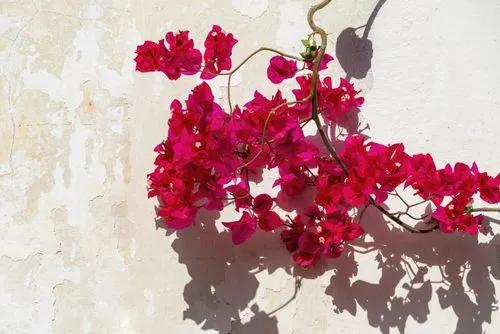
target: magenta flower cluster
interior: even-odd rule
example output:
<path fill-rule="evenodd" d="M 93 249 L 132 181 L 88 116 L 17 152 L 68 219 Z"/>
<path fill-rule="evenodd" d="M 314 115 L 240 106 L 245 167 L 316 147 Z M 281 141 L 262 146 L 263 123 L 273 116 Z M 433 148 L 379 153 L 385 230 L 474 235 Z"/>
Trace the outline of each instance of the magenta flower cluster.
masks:
<path fill-rule="evenodd" d="M 472 208 L 475 195 L 490 204 L 500 204 L 500 174 L 495 177 L 479 171 L 475 163 L 470 166 L 463 163 L 437 168 L 430 154 L 411 155 L 405 151 L 403 144 L 385 145 L 369 141 L 361 134 L 348 135 L 343 141 L 341 150 L 334 157 L 304 134 L 303 126 L 312 120 L 313 108 L 311 90 L 316 89 L 314 98 L 320 117 L 330 126 L 336 125 L 341 118 L 355 112 L 365 101 L 345 78 L 337 81 L 328 76 L 320 77 L 313 88 L 314 58 L 291 58 L 279 53 L 268 60 L 267 77 L 273 85 L 295 78 L 296 88 L 291 91 L 296 100 L 287 101 L 280 90 L 269 98 L 256 91 L 252 99 L 243 105 L 225 111 L 216 101 L 206 80 L 193 89 L 185 101 L 174 100 L 171 104 L 167 138 L 154 149 L 157 154 L 154 171 L 149 176 L 149 196 L 159 200 L 158 215 L 169 229 L 182 229 L 194 224 L 200 209 L 220 211 L 231 204 L 241 217 L 237 221 L 222 223 L 230 231 L 234 244 L 241 244 L 253 236 L 257 230 L 279 233 L 282 241 L 296 263 L 302 266 L 313 265 L 320 257 L 334 258 L 341 254 L 346 243 L 364 235 L 363 227 L 354 218 L 359 208 L 372 205 L 390 215 L 384 203 L 398 187 L 413 189 L 414 195 L 434 205 L 427 223 L 434 229 L 447 233 L 458 231 L 477 235 L 483 217 Z M 230 74 L 232 49 L 238 40 L 215 25 L 206 36 L 203 53 L 195 47 L 188 31 L 170 32 L 159 42 L 147 41 L 136 48 L 136 69 L 141 72 L 161 71 L 172 81 L 184 75 L 199 75 L 204 80 Z M 278 171 L 273 186 L 291 198 L 300 198 L 306 190 L 315 194 L 307 209 L 296 213 L 295 218 L 279 216 L 275 198 L 266 193 L 254 194 L 251 180 L 261 175 L 264 169 Z M 333 57 L 325 53 L 317 65 L 317 71 L 326 70 Z"/>

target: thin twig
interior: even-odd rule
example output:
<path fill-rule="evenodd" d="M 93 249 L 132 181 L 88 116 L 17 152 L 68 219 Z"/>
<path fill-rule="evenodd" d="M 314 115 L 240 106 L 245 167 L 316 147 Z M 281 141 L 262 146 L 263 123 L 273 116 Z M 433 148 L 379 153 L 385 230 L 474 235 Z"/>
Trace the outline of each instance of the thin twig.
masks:
<path fill-rule="evenodd" d="M 494 208 L 481 207 L 477 208 L 474 208 L 469 211 L 471 212 L 493 212 L 500 213 L 500 208 Z"/>
<path fill-rule="evenodd" d="M 285 106 L 294 105 L 292 104 L 302 103 L 310 99 L 310 98 L 309 94 L 306 98 L 299 100 L 288 102 L 284 102 L 275 107 L 271 109 L 264 123 L 262 135 L 260 141 L 261 149 L 248 161 L 238 168 L 239 169 L 246 167 L 256 160 L 263 152 L 264 150 L 264 145 L 266 142 L 266 136 L 269 122 L 273 114 L 281 108 Z"/>
<path fill-rule="evenodd" d="M 232 113 L 231 92 L 230 90 L 231 84 L 232 75 L 237 71 L 247 62 L 258 53 L 265 51 L 273 52 L 278 54 L 284 57 L 294 59 L 299 61 L 303 61 L 303 59 L 299 57 L 285 53 L 281 51 L 272 48 L 266 47 L 261 47 L 253 52 L 245 58 L 242 62 L 229 72 L 220 73 L 219 75 L 228 75 L 227 88 L 227 94 L 229 109 L 229 113 Z"/>

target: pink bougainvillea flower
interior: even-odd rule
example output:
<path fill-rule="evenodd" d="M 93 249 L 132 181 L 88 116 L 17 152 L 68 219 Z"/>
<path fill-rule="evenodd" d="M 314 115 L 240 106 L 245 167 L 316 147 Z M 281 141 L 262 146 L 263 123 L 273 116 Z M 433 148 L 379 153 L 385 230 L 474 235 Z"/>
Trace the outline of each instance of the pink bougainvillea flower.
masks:
<path fill-rule="evenodd" d="M 342 233 L 342 239 L 347 241 L 351 241 L 356 239 L 363 235 L 364 231 L 362 227 L 358 224 L 351 223 L 344 226 Z"/>
<path fill-rule="evenodd" d="M 258 220 L 258 224 L 261 229 L 265 231 L 271 231 L 276 229 L 282 226 L 283 225 L 283 221 L 282 220 L 278 214 L 272 211 L 268 211 L 260 214 Z"/>
<path fill-rule="evenodd" d="M 295 263 L 303 267 L 307 267 L 312 265 L 318 261 L 320 257 L 320 253 L 313 254 L 301 251 L 293 254 L 293 259 Z"/>
<path fill-rule="evenodd" d="M 335 59 L 334 58 L 334 57 L 327 53 L 326 52 L 320 62 L 319 69 L 320 71 L 328 68 L 328 63 Z M 307 67 L 309 70 L 313 70 L 313 63 L 311 62 L 307 62 Z"/>
<path fill-rule="evenodd" d="M 350 83 L 345 79 L 341 77 L 340 84 L 337 88 L 332 88 L 331 78 L 327 77 L 324 81 L 326 88 L 323 94 L 324 104 L 325 109 L 322 113 L 327 120 L 334 122 L 338 121 L 339 117 L 351 110 L 360 107 L 364 102 L 364 98 L 355 96 L 359 93 L 354 88 L 353 84 Z"/>
<path fill-rule="evenodd" d="M 297 101 L 302 100 L 309 96 L 311 91 L 312 77 L 311 75 L 299 76 L 295 78 L 299 86 L 298 88 L 292 90 L 292 94 L 293 93 Z M 306 101 L 301 103 L 297 103 L 293 108 L 289 109 L 295 112 L 291 114 L 302 120 L 307 118 L 311 116 L 312 110 L 311 101 Z M 323 85 L 318 81 L 317 87 L 318 93 L 318 99 L 321 99 L 323 90 Z M 319 101 L 319 105 L 322 103 Z"/>
<path fill-rule="evenodd" d="M 231 233 L 232 240 L 234 244 L 240 244 L 244 242 L 250 238 L 255 232 L 257 226 L 257 222 L 256 218 L 252 216 L 246 211 L 244 211 L 242 217 L 238 221 L 228 222 L 222 224 L 230 229 Z"/>
<path fill-rule="evenodd" d="M 167 54 L 167 50 L 165 48 L 163 43 L 157 43 L 150 41 L 145 41 L 144 44 L 137 46 L 135 53 L 138 55 L 133 59 L 136 63 L 136 70 L 142 72 L 149 72 L 158 71 L 160 67 L 160 63 Z"/>
<path fill-rule="evenodd" d="M 362 135 L 349 135 L 345 140 L 345 146 L 341 153 L 342 158 L 350 171 L 346 179 L 345 185 L 342 189 L 344 200 L 352 206 L 357 206 L 368 203 L 369 197 L 374 195 L 375 204 L 379 204 L 386 200 L 388 196 L 388 192 L 392 191 L 406 180 L 408 174 L 407 167 L 408 156 L 404 151 L 404 147 L 401 143 L 387 146 L 375 143 L 365 143 Z"/>
<path fill-rule="evenodd" d="M 485 173 L 480 173 L 475 163 L 470 167 L 463 163 L 456 163 L 453 168 L 449 163 L 443 169 L 436 169 L 431 155 L 416 154 L 409 161 L 408 168 L 408 176 L 405 182 L 405 186 L 411 185 L 423 199 L 430 200 L 436 205 L 440 205 L 445 196 L 450 196 L 455 197 L 459 195 L 462 199 L 465 195 L 470 198 L 479 191 L 482 199 L 494 201 L 495 194 L 500 192 L 500 190 L 494 191 L 495 188 L 493 179 Z M 488 183 L 494 187 L 489 188 Z"/>
<path fill-rule="evenodd" d="M 319 239 L 320 237 L 317 233 L 308 231 L 304 232 L 304 234 L 303 232 L 299 238 L 298 243 L 299 248 L 303 251 L 310 254 L 315 254 L 320 251 L 321 247 L 321 244 Z"/>
<path fill-rule="evenodd" d="M 466 194 L 470 197 L 477 191 L 479 186 L 477 178 L 474 174 L 469 166 L 463 163 L 458 162 L 453 168 L 449 163 L 444 168 L 437 171 L 441 181 L 440 193 L 445 196 L 453 196 L 457 194 Z"/>
<path fill-rule="evenodd" d="M 298 196 L 304 192 L 308 185 L 308 184 L 312 183 L 312 177 L 308 175 L 307 170 L 296 166 L 290 165 L 289 163 L 285 163 L 278 166 L 278 169 L 281 177 L 274 182 L 273 187 L 279 185 L 282 191 L 289 196 L 293 198 Z"/>
<path fill-rule="evenodd" d="M 346 202 L 350 205 L 354 207 L 366 204 L 368 203 L 368 197 L 373 193 L 373 189 L 364 179 L 360 178 L 353 177 L 349 179 L 349 183 L 344 186 L 342 190 L 343 190 L 342 194 Z"/>
<path fill-rule="evenodd" d="M 232 141 L 238 149 L 240 155 L 246 160 L 247 168 L 250 172 L 257 173 L 264 167 L 270 164 L 270 145 L 262 146 L 262 130 L 265 124 L 267 128 L 266 135 L 273 138 L 276 145 L 284 142 L 289 136 L 295 130 L 299 129 L 299 135 L 302 133 L 298 125 L 297 121 L 287 120 L 286 107 L 276 108 L 286 101 L 282 97 L 279 91 L 270 99 L 267 98 L 259 92 L 255 92 L 253 99 L 244 105 L 243 110 L 236 108 L 233 112 L 231 119 L 226 128 Z M 274 117 L 269 118 L 269 112 L 274 109 Z"/>
<path fill-rule="evenodd" d="M 297 76 L 295 79 L 298 85 L 298 88 L 292 89 L 292 93 L 293 93 L 297 101 L 306 99 L 310 94 L 311 91 L 312 77 L 311 75 L 307 75 L 303 76 Z M 304 102 L 295 104 L 293 108 L 296 112 L 299 119 L 305 119 L 311 116 L 312 108 L 310 101 L 306 101 Z M 318 93 L 318 99 L 320 95 L 319 89 L 320 91 L 321 85 L 319 81 L 317 85 Z"/>
<path fill-rule="evenodd" d="M 405 183 L 405 187 L 411 185 L 417 192 L 418 195 L 424 199 L 433 201 L 437 206 L 442 202 L 444 195 L 442 192 L 442 187 L 443 187 L 441 178 L 437 170 L 432 157 L 428 154 L 417 154 L 411 158 L 409 167 L 410 171 L 408 178 Z"/>
<path fill-rule="evenodd" d="M 446 207 L 438 206 L 432 215 L 433 218 L 439 222 L 440 231 L 447 233 L 451 233 L 455 231 L 477 235 L 479 226 L 482 222 L 483 218 L 482 214 L 474 216 L 468 212 L 467 209 L 471 202 L 471 197 L 466 195 L 459 195 L 452 200 Z"/>
<path fill-rule="evenodd" d="M 251 196 L 250 191 L 246 182 L 242 181 L 235 185 L 231 185 L 225 188 L 229 192 L 230 192 L 233 197 L 235 205 L 237 212 L 241 208 L 248 208 L 252 205 L 252 201 L 253 197 Z"/>
<path fill-rule="evenodd" d="M 162 206 L 158 211 L 158 215 L 164 218 L 164 222 L 167 227 L 175 229 L 182 229 L 187 227 L 193 224 L 195 219 L 196 212 L 197 210 L 189 203 L 189 199 L 182 201 L 181 196 L 167 195 L 168 196 L 161 196 L 163 204 Z"/>
<path fill-rule="evenodd" d="M 137 55 L 135 59 L 137 70 L 142 72 L 161 71 L 171 80 L 177 80 L 182 74 L 187 75 L 191 75 L 197 73 L 200 69 L 202 60 L 202 56 L 200 51 L 194 48 L 194 43 L 192 39 L 189 39 L 189 31 L 179 31 L 178 33 L 168 32 L 166 35 L 165 40 L 161 40 L 157 43 L 147 41 L 142 45 L 138 46 L 136 52 Z M 164 45 L 166 40 L 168 48 Z"/>
<path fill-rule="evenodd" d="M 320 237 L 319 241 L 323 246 L 323 254 L 328 257 L 338 257 L 342 252 L 344 243 L 354 240 L 360 237 L 364 234 L 364 230 L 359 224 L 355 224 L 352 219 L 346 211 L 340 211 L 328 216 L 330 217 L 327 220 L 323 221 L 316 230 Z"/>
<path fill-rule="evenodd" d="M 269 65 L 267 69 L 267 75 L 269 79 L 272 83 L 277 84 L 281 83 L 283 80 L 294 77 L 298 70 L 297 66 L 297 62 L 294 60 L 288 60 L 282 56 L 277 55 L 271 58 Z"/>
<path fill-rule="evenodd" d="M 314 205 L 307 207 L 305 210 L 301 211 L 293 221 L 295 226 L 300 225 L 307 227 L 309 227 L 313 226 L 321 220 L 324 215 L 322 211 L 318 206 Z"/>
<path fill-rule="evenodd" d="M 187 75 L 192 75 L 196 73 L 200 70 L 202 60 L 202 56 L 199 50 L 194 48 L 194 44 L 193 40 L 189 38 L 189 31 L 179 31 L 178 33 L 168 32 L 166 35 L 165 40 L 169 46 L 166 56 L 162 58 L 159 68 L 170 80 L 177 80 L 182 74 Z"/>
<path fill-rule="evenodd" d="M 252 207 L 254 212 L 259 215 L 270 211 L 273 204 L 273 199 L 270 195 L 266 194 L 260 194 L 254 198 Z"/>
<path fill-rule="evenodd" d="M 172 116 L 169 121 L 168 139 L 156 147 L 155 151 L 158 155 L 155 161 L 156 169 L 148 176 L 149 182 L 149 196 L 157 196 L 160 204 L 158 212 L 159 217 L 163 218 L 167 227 L 176 228 L 183 228 L 193 223 L 195 215 L 199 208 L 203 207 L 209 210 L 222 210 L 227 191 L 223 186 L 233 180 L 234 170 L 242 161 L 232 153 L 230 140 L 225 135 L 227 121 L 229 116 L 223 112 L 221 107 L 214 102 L 214 97 L 207 83 L 202 83 L 193 89 L 187 100 L 185 108 L 180 101 L 174 100 L 171 105 Z M 242 207 L 248 207 L 251 203 L 251 198 L 244 197 L 238 200 Z M 240 193 L 249 194 L 244 188 Z"/>
<path fill-rule="evenodd" d="M 249 115 L 249 116 L 259 120 L 261 123 L 255 125 L 263 125 L 265 120 L 267 117 L 269 112 L 274 108 L 286 102 L 286 100 L 282 97 L 282 93 L 278 90 L 275 95 L 274 95 L 269 99 L 259 92 L 255 91 L 253 99 L 246 103 L 244 106 L 245 109 L 250 111 L 255 115 Z M 262 128 L 254 130 L 258 131 L 263 129 Z"/>
<path fill-rule="evenodd" d="M 231 58 L 233 45 L 234 46 L 238 41 L 234 38 L 232 33 L 225 33 L 220 26 L 214 25 L 204 41 L 205 51 L 203 57 L 205 63 L 205 67 L 201 75 L 201 79 L 211 79 L 224 70 L 230 70 L 232 65 Z"/>
<path fill-rule="evenodd" d="M 314 226 L 316 223 L 322 216 L 320 209 L 316 206 L 312 206 L 299 213 L 293 220 L 292 224 L 286 229 L 281 232 L 281 238 L 286 247 L 288 251 L 292 253 L 299 249 L 298 241 L 299 237 L 308 229 Z"/>
<path fill-rule="evenodd" d="M 288 226 L 288 228 L 281 232 L 281 238 L 289 252 L 293 253 L 293 259 L 297 264 L 305 267 L 314 264 L 322 256 L 329 258 L 334 258 L 339 256 L 343 253 L 345 243 L 361 237 L 365 232 L 360 225 L 354 224 L 352 219 L 346 211 L 337 211 L 327 215 L 318 208 L 313 206 L 298 214 Z"/>
<path fill-rule="evenodd" d="M 341 78 L 339 87 L 332 88 L 332 79 L 329 77 L 325 77 L 324 81 L 318 80 L 317 92 L 318 98 L 318 108 L 328 122 L 337 122 L 339 118 L 351 110 L 360 107 L 364 102 L 364 98 L 357 96 L 358 92 L 355 90 L 353 85 L 346 80 Z M 301 100 L 309 96 L 311 89 L 311 75 L 306 76 L 300 76 L 296 78 L 299 88 L 292 91 L 297 100 Z M 301 120 L 311 116 L 311 103 L 308 101 L 303 103 L 299 103 L 291 109 L 296 111 Z"/>
<path fill-rule="evenodd" d="M 476 172 L 480 194 L 481 199 L 488 203 L 493 204 L 500 203 L 500 173 L 495 177 L 487 175 L 489 174 Z"/>
<path fill-rule="evenodd" d="M 477 235 L 484 218 L 484 216 L 480 214 L 478 215 L 466 214 L 457 217 L 455 223 L 456 221 L 457 230 L 463 233 L 467 233 L 473 235 Z"/>
<path fill-rule="evenodd" d="M 343 209 L 346 205 L 343 195 L 344 184 L 346 176 L 338 164 L 331 159 L 321 158 L 323 159 L 319 159 L 319 164 L 318 175 L 316 181 L 316 185 L 317 193 L 314 201 L 319 205 L 323 207 L 327 214 L 333 213 Z"/>
<path fill-rule="evenodd" d="M 379 189 L 386 192 L 393 191 L 395 188 L 404 183 L 408 176 L 408 166 L 410 157 L 405 152 L 404 145 L 400 143 L 387 146 L 375 143 L 371 143 L 369 146 L 369 158 L 372 163 L 378 165 L 378 172 L 377 174 Z"/>

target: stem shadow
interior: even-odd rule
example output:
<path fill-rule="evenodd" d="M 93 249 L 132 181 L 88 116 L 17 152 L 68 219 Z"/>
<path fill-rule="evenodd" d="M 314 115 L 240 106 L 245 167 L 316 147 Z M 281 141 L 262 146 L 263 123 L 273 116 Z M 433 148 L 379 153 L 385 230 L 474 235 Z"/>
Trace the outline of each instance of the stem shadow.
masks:
<path fill-rule="evenodd" d="M 367 21 L 366 25 L 357 28 L 349 27 L 343 30 L 338 37 L 336 43 L 336 58 L 343 69 L 346 73 L 346 78 L 349 82 L 352 78 L 359 79 L 365 78 L 371 68 L 371 62 L 373 55 L 372 41 L 368 39 L 369 33 L 378 14 L 382 6 L 385 4 L 386 0 L 379 0 Z M 360 36 L 355 32 L 363 27 L 363 34 Z"/>
<path fill-rule="evenodd" d="M 430 313 L 429 303 L 436 295 L 441 309 L 451 308 L 457 316 L 455 333 L 483 333 L 482 324 L 491 323 L 493 311 L 498 310 L 494 280 L 500 280 L 500 236 L 496 235 L 487 242 L 479 242 L 477 237 L 456 234 L 450 235 L 438 232 L 425 235 L 412 234 L 394 227 L 383 219 L 380 213 L 372 208 L 365 213 L 364 226 L 366 232 L 365 241 L 354 242 L 351 250 L 343 261 L 348 270 L 341 268 L 337 269 L 325 292 L 332 297 L 335 312 L 341 313 L 346 311 L 355 316 L 359 307 L 365 311 L 370 325 L 379 329 L 381 333 L 389 333 L 391 328 L 396 328 L 404 334 L 407 320 L 411 317 L 418 323 L 426 322 Z M 375 260 L 381 272 L 378 282 L 366 281 L 357 277 L 356 271 L 351 269 L 357 267 L 356 257 L 363 256 L 357 253 L 370 253 L 375 255 Z"/>

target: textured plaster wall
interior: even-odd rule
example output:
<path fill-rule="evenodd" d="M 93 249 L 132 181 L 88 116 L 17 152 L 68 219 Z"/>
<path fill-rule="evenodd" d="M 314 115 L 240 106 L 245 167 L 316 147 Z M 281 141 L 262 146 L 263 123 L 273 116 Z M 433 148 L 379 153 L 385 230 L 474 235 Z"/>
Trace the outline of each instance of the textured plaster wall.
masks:
<path fill-rule="evenodd" d="M 300 51 L 300 39 L 308 32 L 304 15 L 313 1 L 284 0 L 100 1 L 1 0 L 0 13 L 0 333 L 381 333 L 499 333 L 500 325 L 497 297 L 500 286 L 500 237 L 411 236 L 383 222 L 375 212 L 368 212 L 367 239 L 357 248 L 370 250 L 367 254 L 351 254 L 308 271 L 294 270 L 276 235 L 260 234 L 242 247 L 233 247 L 227 234 L 215 237 L 221 223 L 211 223 L 217 216 L 200 216 L 204 224 L 173 234 L 155 228 L 153 200 L 146 200 L 146 173 L 151 170 L 154 145 L 164 137 L 169 103 L 173 97 L 184 98 L 197 79 L 191 77 L 170 83 L 160 74 L 142 75 L 133 71 L 133 50 L 142 40 L 159 38 L 168 30 L 190 29 L 199 46 L 213 23 L 218 23 L 240 38 L 233 57 L 237 61 L 259 46 L 276 46 L 288 52 Z M 367 102 L 359 119 L 369 135 L 381 142 L 404 141 L 410 152 L 431 152 L 439 163 L 475 160 L 485 170 L 496 174 L 500 169 L 500 65 L 500 3 L 496 0 L 386 0 L 338 0 L 318 15 L 318 21 L 329 33 L 330 51 L 339 59 L 330 73 L 337 76 L 345 74 L 362 89 Z M 234 79 L 234 99 L 241 102 L 256 89 L 273 92 L 264 78 L 267 55 L 253 61 Z M 216 81 L 216 95 L 223 99 L 224 80 Z"/>

